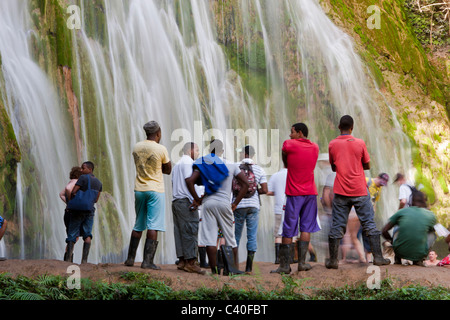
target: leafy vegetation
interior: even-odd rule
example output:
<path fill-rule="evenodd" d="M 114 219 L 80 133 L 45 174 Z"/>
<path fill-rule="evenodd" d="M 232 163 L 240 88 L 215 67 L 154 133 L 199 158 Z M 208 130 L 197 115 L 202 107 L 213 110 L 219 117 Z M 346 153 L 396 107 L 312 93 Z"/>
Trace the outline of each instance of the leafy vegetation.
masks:
<path fill-rule="evenodd" d="M 407 9 L 408 17 L 419 40 L 423 46 L 437 46 L 450 45 L 450 35 L 449 31 L 450 25 L 449 13 L 450 7 L 450 1 L 446 3 L 442 0 L 408 0 L 404 2 Z"/>
<path fill-rule="evenodd" d="M 283 288 L 276 290 L 268 291 L 263 289 L 255 290 L 234 289 L 225 284 L 221 289 L 201 288 L 195 291 L 185 290 L 175 291 L 163 280 L 151 279 L 150 274 L 131 272 L 121 274 L 121 282 L 117 283 L 95 282 L 88 279 L 81 279 L 81 289 L 69 289 L 67 285 L 67 277 L 45 275 L 32 279 L 21 276 L 14 278 L 6 273 L 0 274 L 0 300 L 45 300 L 49 301 L 64 300 L 195 300 L 450 300 L 450 290 L 441 286 L 430 288 L 419 285 L 415 285 L 399 288 L 394 287 L 392 280 L 388 278 L 382 281 L 380 289 L 374 290 L 368 289 L 365 283 L 355 286 L 348 286 L 337 288 L 320 289 L 304 286 L 305 279 L 299 279 L 289 276 L 283 276 Z"/>

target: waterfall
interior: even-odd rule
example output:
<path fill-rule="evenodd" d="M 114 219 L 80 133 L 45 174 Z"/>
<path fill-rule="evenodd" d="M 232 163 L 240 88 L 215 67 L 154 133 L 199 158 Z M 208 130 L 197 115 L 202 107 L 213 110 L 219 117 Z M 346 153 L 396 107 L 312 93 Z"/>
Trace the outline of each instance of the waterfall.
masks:
<path fill-rule="evenodd" d="M 34 230 L 33 235 L 22 239 L 26 247 L 20 249 L 26 257 L 54 257 L 59 256 L 65 246 L 63 242 L 65 232 L 62 218 L 64 209 L 57 196 L 68 180 L 68 173 L 70 168 L 72 151 L 70 138 L 65 131 L 66 117 L 51 83 L 46 75 L 32 58 L 29 45 L 32 34 L 29 22 L 28 7 L 26 2 L 22 1 L 7 0 L 0 3 L 0 51 L 2 59 L 2 71 L 5 83 L 2 94 L 2 99 L 12 123 L 22 154 L 22 165 L 18 167 L 19 185 L 21 187 L 18 208 L 23 208 L 23 213 L 33 226 Z"/>
<path fill-rule="evenodd" d="M 337 124 L 340 115 L 351 114 L 356 118 L 355 135 L 366 140 L 375 170 L 392 174 L 410 168 L 407 139 L 402 133 L 394 115 L 373 83 L 368 79 L 366 70 L 354 48 L 351 38 L 332 23 L 315 0 L 286 0 L 282 1 L 242 0 L 238 9 L 243 38 L 236 37 L 236 52 L 229 52 L 220 40 L 226 33 L 224 21 L 218 21 L 212 11 L 213 2 L 204 1 L 155 1 L 151 0 L 103 1 L 106 34 L 103 39 L 87 26 L 86 17 L 82 14 L 82 28 L 71 30 L 73 59 L 71 72 L 80 120 L 80 129 L 74 132 L 71 118 L 62 104 L 49 77 L 31 56 L 29 44 L 33 34 L 29 9 L 25 1 L 3 0 L 0 4 L 0 51 L 5 82 L 2 98 L 10 117 L 24 157 L 19 168 L 20 180 L 19 197 L 24 216 L 34 230 L 33 237 L 24 237 L 24 258 L 63 258 L 65 231 L 62 218 L 65 207 L 57 195 L 67 182 L 70 168 L 83 160 L 91 160 L 97 165 L 94 173 L 104 182 L 104 191 L 97 207 L 90 262 L 124 262 L 131 231 L 135 220 L 133 191 L 135 172 L 131 151 L 135 143 L 145 138 L 142 127 L 148 120 L 157 120 L 162 126 L 162 144 L 167 147 L 172 161 L 178 161 L 180 148 L 184 143 L 193 140 L 205 149 L 211 136 L 225 139 L 227 159 L 237 160 L 235 150 L 248 141 L 257 147 L 257 161 L 263 165 L 269 177 L 280 168 L 280 149 L 294 122 L 305 122 L 310 128 L 310 139 L 318 143 L 322 152 L 327 152 L 328 142 L 338 135 Z M 256 261 L 274 261 L 272 199 L 263 195 Z M 165 177 L 166 193 L 166 232 L 160 234 L 156 263 L 172 263 L 176 260 L 172 227 L 170 177 Z M 395 193 L 384 192 L 380 210 L 388 217 L 396 204 Z M 287 35 L 291 40 L 290 57 L 295 63 L 289 67 L 285 60 Z M 387 110 L 392 113 L 393 122 L 385 123 L 378 110 Z M 263 79 L 249 90 L 248 84 L 254 75 Z M 246 63 L 233 62 L 233 55 L 239 56 L 242 49 Z M 262 44 L 261 52 L 255 52 L 255 33 Z M 288 72 L 295 80 L 292 85 L 286 80 Z M 240 247 L 240 257 L 245 256 L 245 244 Z M 81 13 L 89 5 L 81 0 Z M 265 66 L 253 69 L 249 66 L 257 63 Z M 136 260 L 142 259 L 141 249 Z M 246 71 L 249 79 L 242 76 Z"/>

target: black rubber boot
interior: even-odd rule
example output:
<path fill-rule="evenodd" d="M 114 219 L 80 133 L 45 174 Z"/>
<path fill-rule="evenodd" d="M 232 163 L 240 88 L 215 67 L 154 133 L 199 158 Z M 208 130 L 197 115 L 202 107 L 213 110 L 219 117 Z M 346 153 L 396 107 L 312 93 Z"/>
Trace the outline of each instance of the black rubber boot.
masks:
<path fill-rule="evenodd" d="M 209 265 L 206 261 L 206 247 L 199 247 L 198 250 L 199 259 L 199 263 L 201 268 L 208 268 L 209 266 Z"/>
<path fill-rule="evenodd" d="M 229 246 L 221 245 L 221 250 L 223 258 L 223 262 L 224 268 L 223 275 L 227 276 L 228 275 L 237 275 L 242 274 L 245 272 L 239 270 L 236 266 L 234 256 L 233 250 L 231 246 Z"/>
<path fill-rule="evenodd" d="M 127 266 L 134 266 L 135 258 L 137 250 L 140 240 L 140 238 L 132 237 L 131 237 L 129 246 L 128 255 L 127 259 L 124 264 Z"/>
<path fill-rule="evenodd" d="M 146 269 L 160 270 L 161 268 L 157 266 L 153 263 L 154 257 L 157 249 L 158 243 L 158 241 L 149 239 L 146 239 L 144 251 L 144 259 L 141 265 L 141 268 Z"/>
<path fill-rule="evenodd" d="M 275 246 L 275 262 L 273 263 L 278 264 L 280 263 L 279 254 L 280 247 L 280 243 L 276 243 Z"/>
<path fill-rule="evenodd" d="M 271 273 L 290 274 L 291 270 L 290 266 L 291 250 L 291 245 L 289 244 L 280 244 L 280 248 L 279 255 L 280 263 L 279 267 L 275 270 L 272 270 Z"/>
<path fill-rule="evenodd" d="M 68 242 L 67 245 L 67 250 L 64 259 L 64 261 L 69 262 L 71 262 L 73 254 L 74 248 L 75 243 L 73 242 Z"/>
<path fill-rule="evenodd" d="M 84 242 L 83 246 L 82 259 L 81 263 L 83 264 L 87 263 L 87 261 L 91 245 L 91 243 L 88 243 Z"/>
<path fill-rule="evenodd" d="M 385 259 L 383 256 L 381 246 L 380 236 L 376 236 L 372 235 L 374 236 L 368 236 L 369 241 L 373 256 L 373 264 L 378 266 L 383 265 L 388 265 L 392 262 L 388 259 Z"/>
<path fill-rule="evenodd" d="M 314 249 L 313 248 L 310 252 L 309 250 L 310 257 L 309 261 L 312 262 L 317 262 L 317 257 L 316 253 Z"/>
<path fill-rule="evenodd" d="M 247 273 L 251 273 L 252 272 L 252 268 L 255 252 L 253 251 L 248 251 L 246 266 L 245 272 Z"/>
<path fill-rule="evenodd" d="M 325 264 L 326 268 L 331 269 L 338 269 L 338 263 L 339 245 L 340 239 L 333 239 L 329 238 L 329 250 L 330 258 L 326 258 Z"/>
<path fill-rule="evenodd" d="M 298 266 L 298 271 L 307 271 L 311 269 L 312 268 L 310 264 L 305 263 L 307 252 L 308 254 L 309 241 L 299 241 L 297 242 L 298 246 L 299 257 Z"/>
<path fill-rule="evenodd" d="M 224 268 L 224 265 L 222 251 L 223 250 L 219 249 L 217 250 L 216 261 L 216 265 L 215 270 L 211 270 L 214 272 L 212 273 L 219 274 L 219 276 Z"/>

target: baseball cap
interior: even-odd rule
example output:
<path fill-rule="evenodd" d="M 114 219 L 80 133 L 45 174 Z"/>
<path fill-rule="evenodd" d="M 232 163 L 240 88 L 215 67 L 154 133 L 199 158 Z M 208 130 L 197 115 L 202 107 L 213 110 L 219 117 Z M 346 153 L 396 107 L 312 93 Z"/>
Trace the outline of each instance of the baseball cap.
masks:
<path fill-rule="evenodd" d="M 386 186 L 389 180 L 389 175 L 386 173 L 380 173 L 378 177 L 379 177 L 381 181 L 380 180 L 381 185 Z"/>

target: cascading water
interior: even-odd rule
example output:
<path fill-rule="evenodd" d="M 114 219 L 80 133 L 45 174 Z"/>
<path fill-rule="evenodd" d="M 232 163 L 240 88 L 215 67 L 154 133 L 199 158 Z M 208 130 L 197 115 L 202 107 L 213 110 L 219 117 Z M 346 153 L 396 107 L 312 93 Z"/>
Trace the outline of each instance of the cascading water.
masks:
<path fill-rule="evenodd" d="M 236 37 L 236 51 L 243 49 L 248 66 L 261 58 L 255 54 L 254 34 L 256 29 L 262 44 L 264 68 L 259 96 L 246 87 L 241 63 L 233 69 L 232 58 L 239 53 L 226 51 L 217 38 L 226 33 L 224 22 L 216 20 L 209 1 L 153 1 L 147 0 L 105 1 L 103 5 L 106 34 L 103 40 L 92 35 L 83 16 L 81 30 L 72 30 L 73 44 L 72 78 L 77 84 L 75 92 L 80 118 L 80 131 L 73 131 L 70 117 L 56 97 L 53 85 L 31 57 L 29 43 L 32 36 L 28 8 L 24 1 L 7 0 L 0 3 L 0 50 L 5 87 L 3 97 L 24 157 L 19 167 L 22 183 L 19 190 L 28 230 L 34 230 L 33 237 L 24 237 L 25 258 L 62 258 L 65 234 L 62 218 L 64 206 L 57 195 L 67 182 L 69 169 L 81 160 L 93 160 L 97 166 L 94 172 L 104 183 L 104 191 L 96 215 L 91 262 L 123 262 L 135 216 L 133 191 L 135 171 L 131 151 L 135 143 L 144 138 L 143 124 L 152 119 L 159 121 L 163 131 L 162 144 L 166 145 L 173 161 L 178 159 L 181 144 L 193 140 L 205 148 L 210 136 L 221 137 L 226 141 L 226 158 L 237 160 L 234 148 L 243 146 L 245 138 L 258 147 L 257 162 L 262 163 L 269 176 L 279 170 L 281 143 L 287 138 L 292 124 L 301 120 L 310 127 L 310 139 L 318 143 L 322 152 L 327 152 L 328 142 L 337 135 L 336 123 L 342 114 L 352 114 L 356 120 L 355 135 L 366 139 L 372 158 L 373 174 L 383 171 L 393 174 L 409 167 L 408 145 L 396 122 L 388 125 L 381 120 L 379 109 L 388 109 L 381 97 L 367 80 L 365 69 L 354 49 L 350 38 L 330 21 L 315 0 L 260 1 L 256 0 L 240 1 L 239 11 L 243 38 Z M 262 207 L 258 238 L 257 261 L 270 261 L 274 258 L 272 232 L 272 199 L 262 196 Z M 166 232 L 161 235 L 156 263 L 174 263 L 175 255 L 170 202 L 171 187 L 170 178 L 166 177 Z M 385 192 L 379 211 L 389 215 L 396 205 L 395 193 Z M 294 58 L 296 69 L 285 65 L 287 31 L 295 50 L 289 52 Z M 295 86 L 288 86 L 286 78 L 287 71 L 300 79 Z M 90 2 L 80 1 L 80 8 L 83 13 Z M 33 210 L 27 203 L 40 203 Z M 240 251 L 243 257 L 246 248 L 243 244 Z"/>
<path fill-rule="evenodd" d="M 43 70 L 33 61 L 29 45 L 32 32 L 30 28 L 27 3 L 22 1 L 8 1 L 0 2 L 0 51 L 2 59 L 2 70 L 4 81 L 4 87 L 2 91 L 2 99 L 10 117 L 22 154 L 22 165 L 18 166 L 19 187 L 20 187 L 17 208 L 22 208 L 24 217 L 32 224 L 33 234 L 21 239 L 26 247 L 19 248 L 22 257 L 59 257 L 64 247 L 64 225 L 61 219 L 63 212 L 57 196 L 68 179 L 68 174 L 71 165 L 72 145 L 71 141 L 65 130 L 67 119 L 51 84 Z"/>

